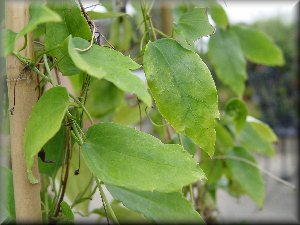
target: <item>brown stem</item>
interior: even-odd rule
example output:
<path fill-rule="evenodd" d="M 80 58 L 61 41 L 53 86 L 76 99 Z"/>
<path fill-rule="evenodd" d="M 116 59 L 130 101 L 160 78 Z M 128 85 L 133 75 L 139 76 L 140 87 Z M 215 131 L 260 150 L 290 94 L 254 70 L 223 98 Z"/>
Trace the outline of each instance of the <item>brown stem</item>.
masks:
<path fill-rule="evenodd" d="M 62 191 L 59 199 L 57 203 L 56 209 L 54 215 L 54 217 L 57 217 L 59 213 L 60 209 L 61 202 L 62 202 L 64 197 L 67 185 L 68 178 L 69 172 L 70 161 L 71 147 L 70 129 L 71 128 L 67 128 L 66 133 L 66 143 L 67 157 L 66 168 L 64 178 L 62 184 Z"/>

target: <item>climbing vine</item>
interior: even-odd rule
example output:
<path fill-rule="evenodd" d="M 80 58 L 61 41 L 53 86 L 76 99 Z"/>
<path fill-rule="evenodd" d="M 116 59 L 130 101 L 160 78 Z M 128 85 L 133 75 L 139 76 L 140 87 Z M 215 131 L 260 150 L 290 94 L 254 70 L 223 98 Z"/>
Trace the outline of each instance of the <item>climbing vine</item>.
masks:
<path fill-rule="evenodd" d="M 88 11 L 80 1 L 67 0 L 60 2 L 32 3 L 30 7 L 30 21 L 19 34 L 7 29 L 5 33 L 5 55 L 15 55 L 24 65 L 24 69 L 34 72 L 38 76 L 40 97 L 33 108 L 24 133 L 24 145 L 28 179 L 32 184 L 42 182 L 42 206 L 44 222 L 73 222 L 75 213 L 85 216 L 97 214 L 116 224 L 130 220 L 160 222 L 173 221 L 210 222 L 215 220 L 216 189 L 223 188 L 236 197 L 247 194 L 261 209 L 265 198 L 265 188 L 262 172 L 271 175 L 256 163 L 255 154 L 270 156 L 275 153 L 273 145 L 278 138 L 268 125 L 248 114 L 247 107 L 242 98 L 247 78 L 246 61 L 272 66 L 284 65 L 284 60 L 281 51 L 266 34 L 245 26 L 229 24 L 226 13 L 220 4 L 214 1 L 193 5 L 181 5 L 174 8 L 172 34 L 166 34 L 156 27 L 151 15 L 152 4 L 147 1 L 134 2 L 135 16 L 128 15 L 124 6 L 119 9 L 106 2 L 107 13 Z M 219 106 L 217 90 L 214 79 L 220 81 L 234 93 L 235 97 Z M 20 53 L 27 45 L 27 36 L 31 31 L 34 36 L 35 58 L 24 58 Z M 202 60 L 196 44 L 198 40 L 210 36 L 207 55 L 208 63 Z M 13 197 L 8 201 L 3 201 L 3 207 L 8 210 L 7 221 L 14 221 Z M 97 209 L 89 210 L 89 202 L 98 189 L 102 202 Z M 96 20 L 111 19 L 108 38 L 96 22 Z M 33 158 L 39 155 L 39 171 L 42 176 L 38 180 L 32 173 Z M 15 49 L 15 42 L 24 37 L 23 49 Z M 12 175 L 8 168 L 1 168 L 9 181 Z M 145 81 L 136 75 L 136 71 L 145 71 Z M 114 200 L 109 202 L 107 196 L 108 191 Z M 67 88 L 66 80 L 73 86 Z M 149 122 L 150 128 L 142 127 Z M 10 108 L 12 117 L 15 108 Z M 14 102 L 14 107 L 18 107 L 18 102 Z M 279 182 L 284 182 L 271 174 Z M 16 81 L 15 92 L 18 86 Z M 138 129 L 131 126 L 137 125 Z"/>

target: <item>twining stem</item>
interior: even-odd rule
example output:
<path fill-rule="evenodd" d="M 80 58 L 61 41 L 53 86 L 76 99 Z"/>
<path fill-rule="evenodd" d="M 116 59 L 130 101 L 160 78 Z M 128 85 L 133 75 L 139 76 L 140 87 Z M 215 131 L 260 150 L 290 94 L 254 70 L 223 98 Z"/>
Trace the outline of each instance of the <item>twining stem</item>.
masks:
<path fill-rule="evenodd" d="M 294 190 L 296 190 L 297 189 L 295 185 L 292 184 L 287 182 L 268 171 L 254 163 L 253 162 L 246 159 L 234 156 L 216 156 L 207 160 L 231 160 L 240 161 L 252 166 L 258 169 L 275 180 L 289 187 Z"/>
<path fill-rule="evenodd" d="M 91 124 L 94 124 L 93 120 L 87 109 L 85 107 L 82 102 L 77 99 L 76 97 L 69 93 L 69 96 L 82 108 L 88 117 L 89 121 L 90 119 Z"/>
<path fill-rule="evenodd" d="M 70 130 L 71 129 L 67 128 L 66 133 L 66 143 L 67 157 L 66 168 L 64 178 L 62 184 L 62 189 L 60 197 L 57 203 L 56 208 L 54 213 L 54 217 L 57 217 L 59 213 L 60 209 L 61 202 L 62 202 L 64 197 L 67 185 L 68 178 L 69 172 L 70 161 L 71 157 L 70 158 L 71 152 L 71 145 Z"/>
<path fill-rule="evenodd" d="M 43 57 L 44 62 L 48 76 L 51 81 L 52 84 L 54 84 L 54 82 L 52 78 L 51 73 L 49 66 L 48 61 L 46 54 L 44 54 Z"/>
<path fill-rule="evenodd" d="M 114 213 L 114 212 L 111 207 L 106 197 L 104 192 L 98 179 L 95 176 L 95 178 L 97 185 L 98 188 L 102 199 L 103 199 L 104 203 L 103 206 L 106 207 L 110 214 L 114 223 L 119 225 L 119 223 Z"/>

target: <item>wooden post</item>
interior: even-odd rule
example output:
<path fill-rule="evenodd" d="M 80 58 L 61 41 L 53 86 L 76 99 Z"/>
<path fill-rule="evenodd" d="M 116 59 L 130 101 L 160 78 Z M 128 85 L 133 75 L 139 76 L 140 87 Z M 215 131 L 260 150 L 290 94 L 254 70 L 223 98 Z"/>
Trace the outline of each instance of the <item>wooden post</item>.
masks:
<path fill-rule="evenodd" d="M 16 217 L 17 223 L 28 223 L 33 222 L 42 223 L 40 192 L 40 184 L 30 184 L 27 178 L 26 166 L 24 157 L 23 138 L 24 131 L 28 118 L 33 106 L 37 100 L 37 93 L 35 89 L 37 85 L 36 75 L 30 72 L 24 70 L 24 66 L 15 56 L 7 56 L 7 80 L 9 101 L 10 109 L 14 108 L 11 113 L 10 118 L 11 155 L 13 176 Z M 6 27 L 14 32 L 18 32 L 28 23 L 29 17 L 29 1 L 25 0 L 21 1 L 6 1 Z M 31 36 L 29 33 L 28 38 L 28 43 L 26 49 L 21 52 L 21 55 L 32 58 L 33 56 L 33 49 Z M 21 38 L 17 41 L 15 49 L 20 49 L 23 45 L 25 39 Z M 35 176 L 39 178 L 37 159 L 36 157 L 33 171 Z"/>

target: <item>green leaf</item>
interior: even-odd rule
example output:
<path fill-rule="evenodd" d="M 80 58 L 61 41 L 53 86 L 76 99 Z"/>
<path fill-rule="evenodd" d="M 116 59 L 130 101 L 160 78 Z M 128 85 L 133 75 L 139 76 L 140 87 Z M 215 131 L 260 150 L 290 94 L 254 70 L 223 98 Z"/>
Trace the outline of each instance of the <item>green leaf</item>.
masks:
<path fill-rule="evenodd" d="M 42 4 L 38 3 L 32 3 L 30 6 L 30 19 L 28 23 L 21 31 L 18 35 L 18 37 L 24 36 L 26 34 L 32 31 L 38 27 L 38 25 L 45 23 L 54 22 L 58 22 L 62 21 L 61 17 L 56 13 L 50 9 L 46 6 Z"/>
<path fill-rule="evenodd" d="M 205 172 L 207 179 L 207 184 L 214 184 L 218 182 L 222 175 L 224 166 L 223 165 L 222 161 L 218 160 L 211 160 L 209 156 L 206 153 L 202 152 L 201 155 L 201 161 L 200 165 L 204 172 Z"/>
<path fill-rule="evenodd" d="M 217 91 L 211 75 L 206 65 L 197 54 L 182 47 L 175 41 L 171 39 L 161 39 L 147 45 L 144 56 L 144 68 L 148 84 L 159 111 L 175 130 L 179 133 L 183 132 L 212 157 L 214 152 L 215 134 L 215 118 L 219 118 Z"/>
<path fill-rule="evenodd" d="M 123 105 L 118 108 L 112 118 L 112 122 L 121 124 L 126 125 L 132 125 L 137 123 L 140 121 L 140 117 L 139 106 L 130 106 L 126 104 L 127 105 Z M 141 113 L 141 121 L 146 116 L 144 108 L 147 106 L 142 103 L 140 103 Z"/>
<path fill-rule="evenodd" d="M 238 96 L 242 96 L 245 86 L 244 82 L 247 78 L 246 67 L 246 61 L 243 55 L 242 49 L 239 44 L 239 41 L 234 32 L 230 30 L 226 31 L 219 30 L 210 38 L 209 45 L 209 50 L 208 55 L 215 70 L 216 74 L 221 81 L 225 84 L 229 86 Z"/>
<path fill-rule="evenodd" d="M 59 130 L 66 111 L 68 107 L 69 103 L 69 97 L 66 88 L 62 87 L 54 87 L 43 94 L 39 100 L 34 106 L 31 113 L 25 129 L 24 136 L 25 159 L 26 161 L 28 177 L 31 183 L 36 183 L 38 182 L 33 176 L 31 168 L 33 163 L 33 158 L 41 149 Z"/>
<path fill-rule="evenodd" d="M 218 123 L 215 129 L 216 129 L 216 149 L 217 149 L 221 152 L 226 152 L 235 145 L 234 144 L 233 138 L 228 130 L 220 123 Z"/>
<path fill-rule="evenodd" d="M 109 12 L 102 12 L 91 11 L 87 12 L 90 18 L 90 19 L 95 20 L 101 19 L 114 18 L 122 17 L 127 15 L 126 13 L 116 12 L 111 11 Z"/>
<path fill-rule="evenodd" d="M 137 190 L 153 191 L 155 190 L 163 192 L 178 191 L 184 186 L 201 179 L 205 178 L 204 174 L 193 158 L 179 145 L 172 145 L 164 144 L 158 139 L 148 134 L 123 126 L 112 123 L 103 123 L 90 127 L 86 135 L 86 139 L 82 147 L 82 154 L 86 164 L 95 176 L 102 180 L 106 184 L 110 184 Z"/>
<path fill-rule="evenodd" d="M 113 112 L 123 101 L 124 103 L 123 97 L 124 99 L 124 93 L 113 84 L 112 83 L 105 80 L 101 80 L 93 79 L 89 87 L 89 92 L 88 97 L 86 103 L 86 107 L 90 113 L 93 117 L 98 117 L 98 118 L 106 115 L 109 113 Z"/>
<path fill-rule="evenodd" d="M 245 125 L 241 130 L 239 136 L 240 144 L 245 148 L 250 150 L 255 151 L 261 154 L 267 155 L 269 156 L 274 155 L 275 151 L 273 144 L 275 142 L 277 142 L 277 137 L 270 127 L 266 124 L 252 117 L 248 116 L 247 121 Z"/>
<path fill-rule="evenodd" d="M 62 212 L 63 215 L 67 221 L 73 221 L 74 219 L 74 215 L 70 206 L 64 201 L 63 200 L 60 205 Z"/>
<path fill-rule="evenodd" d="M 178 21 L 179 22 L 174 23 L 174 28 L 175 36 L 180 37 L 175 39 L 184 47 L 190 45 L 188 48 L 189 49 L 191 45 L 193 48 L 194 41 L 204 36 L 212 35 L 214 31 L 214 27 L 210 24 L 208 20 L 207 9 L 205 8 L 193 8 L 193 9 L 186 12 L 181 15 Z"/>
<path fill-rule="evenodd" d="M 251 165 L 244 162 L 232 159 L 227 159 L 226 163 L 231 172 L 232 179 L 236 181 L 249 197 L 261 208 L 263 204 L 265 197 L 265 190 L 263 178 L 259 170 Z M 255 158 L 245 150 L 239 147 L 236 147 L 228 154 L 229 156 L 242 158 L 242 159 L 250 161 L 256 164 Z"/>
<path fill-rule="evenodd" d="M 0 199 L 1 199 L 0 204 L 1 214 L 0 221 L 1 225 L 6 219 L 13 220 L 15 219 L 15 207 L 13 187 L 13 175 L 11 170 L 5 167 L 1 166 L 0 167 L 0 175 L 1 179 L 0 188 L 1 186 Z"/>
<path fill-rule="evenodd" d="M 133 224 L 140 223 L 147 224 L 151 222 L 148 220 L 140 213 L 135 212 L 126 208 L 122 206 L 121 205 L 119 202 L 114 201 L 110 204 L 113 211 L 114 213 L 120 223 L 129 224 Z M 106 214 L 103 207 L 99 208 L 101 209 L 96 209 L 92 211 L 92 213 L 96 213 L 103 217 L 106 217 Z M 113 220 L 113 218 L 109 211 L 107 211 L 108 218 L 111 220 Z"/>
<path fill-rule="evenodd" d="M 193 208 L 190 202 L 185 199 L 182 194 L 177 192 L 169 193 L 162 193 L 155 191 L 151 192 L 143 191 L 137 191 L 119 187 L 110 185 L 105 185 L 114 198 L 121 201 L 126 207 L 134 211 L 142 213 L 145 217 L 157 223 L 170 222 L 182 223 L 183 222 L 204 223 L 201 217 Z"/>
<path fill-rule="evenodd" d="M 4 35 L 4 41 L 5 55 L 7 55 L 11 54 L 14 50 L 16 39 L 18 34 L 8 29 L 4 29 L 3 31 L 2 29 L 1 35 Z M 2 38 L 1 39 L 2 41 Z"/>
<path fill-rule="evenodd" d="M 280 48 L 275 44 L 271 38 L 264 33 L 254 29 L 243 26 L 237 26 L 232 27 L 233 31 L 235 32 L 239 39 L 243 52 L 247 58 L 251 61 L 255 63 L 271 66 L 281 66 L 285 63 L 284 60 L 283 54 Z"/>
<path fill-rule="evenodd" d="M 230 116 L 228 117 L 231 117 L 235 125 L 237 131 L 241 131 L 240 130 L 244 125 L 245 124 L 248 112 L 246 105 L 242 100 L 235 98 L 233 99 L 232 99 L 226 104 L 225 109 L 226 114 Z"/>
<path fill-rule="evenodd" d="M 64 42 L 65 40 L 70 34 L 74 37 L 80 37 L 87 40 L 90 40 L 92 35 L 90 28 L 88 24 L 75 1 L 73 0 L 66 0 L 59 2 L 56 1 L 49 3 L 49 7 L 53 10 L 60 15 L 63 20 L 61 23 L 47 23 L 46 26 L 45 44 L 45 48 L 51 56 L 56 58 L 60 61 L 58 65 L 63 75 L 68 76 L 75 75 L 81 73 L 81 72 L 73 63 L 68 54 L 68 41 Z"/>
<path fill-rule="evenodd" d="M 229 24 L 227 15 L 225 11 L 221 5 L 217 3 L 215 3 L 211 5 L 209 11 L 210 9 L 210 14 L 212 18 L 219 28 L 224 29 L 226 29 L 228 27 L 228 23 Z"/>
<path fill-rule="evenodd" d="M 113 46 L 120 51 L 124 51 L 129 49 L 133 33 L 132 25 L 127 17 L 122 17 L 124 18 L 120 21 L 118 18 L 114 20 L 111 26 L 109 38 L 109 41 L 112 45 Z"/>
<path fill-rule="evenodd" d="M 103 78 L 111 82 L 123 91 L 132 93 L 138 95 L 136 96 L 149 106 L 151 106 L 151 98 L 149 94 L 146 89 L 145 85 L 140 78 L 132 74 L 131 70 L 139 69 L 140 65 L 134 62 L 130 57 L 122 55 L 121 53 L 109 48 L 103 47 L 97 45 L 93 45 L 88 51 L 82 52 L 76 50 L 75 48 L 85 49 L 91 44 L 84 39 L 78 38 L 69 38 L 69 54 L 75 65 L 80 69 L 90 75 L 99 79 Z"/>
<path fill-rule="evenodd" d="M 44 173 L 48 175 L 48 176 L 55 177 L 57 173 L 58 170 L 62 164 L 62 160 L 64 155 L 65 149 L 65 127 L 61 127 L 61 129 L 56 133 L 54 137 L 53 137 L 44 145 L 43 149 L 45 150 L 46 158 L 48 160 L 50 160 L 54 162 L 52 163 L 48 163 L 42 162 L 42 161 L 39 157 L 39 162 L 38 164 L 40 173 Z"/>

